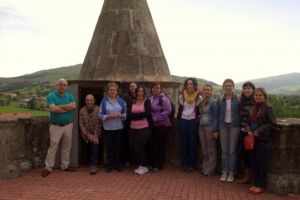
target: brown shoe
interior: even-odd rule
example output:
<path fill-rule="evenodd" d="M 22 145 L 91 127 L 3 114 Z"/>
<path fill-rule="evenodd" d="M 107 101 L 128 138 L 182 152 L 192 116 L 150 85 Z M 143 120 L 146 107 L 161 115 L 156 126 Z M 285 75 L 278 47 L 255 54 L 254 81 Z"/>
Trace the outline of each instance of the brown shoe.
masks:
<path fill-rule="evenodd" d="M 45 171 L 44 169 L 41 175 L 43 177 L 48 177 L 46 176 L 50 175 L 51 172 L 45 169 Z"/>
<path fill-rule="evenodd" d="M 75 172 L 76 170 L 77 169 L 73 168 L 67 167 L 69 168 L 62 169 L 62 171 L 67 172 Z"/>

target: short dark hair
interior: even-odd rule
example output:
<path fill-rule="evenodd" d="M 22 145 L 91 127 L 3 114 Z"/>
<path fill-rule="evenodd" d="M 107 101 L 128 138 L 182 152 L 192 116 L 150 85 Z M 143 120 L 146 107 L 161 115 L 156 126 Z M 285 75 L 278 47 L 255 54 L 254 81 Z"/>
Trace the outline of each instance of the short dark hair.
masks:
<path fill-rule="evenodd" d="M 151 85 L 150 90 L 151 95 L 152 93 L 152 89 L 157 86 L 161 86 L 161 83 L 159 82 L 153 82 Z M 161 87 L 160 90 L 162 93 Z"/>

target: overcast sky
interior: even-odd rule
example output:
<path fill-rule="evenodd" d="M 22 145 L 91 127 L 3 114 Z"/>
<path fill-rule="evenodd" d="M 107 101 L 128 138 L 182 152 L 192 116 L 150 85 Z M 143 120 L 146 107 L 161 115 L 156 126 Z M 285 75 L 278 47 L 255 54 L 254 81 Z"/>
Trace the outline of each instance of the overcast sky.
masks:
<path fill-rule="evenodd" d="M 172 75 L 200 77 L 220 84 L 226 78 L 231 77 L 237 82 L 251 79 L 300 71 L 300 0 L 221 0 L 205 1 L 199 0 L 148 0 L 149 5 L 156 28 Z M 83 61 L 102 7 L 103 0 L 0 0 L 0 77 L 11 77 L 46 69 L 77 64 Z"/>

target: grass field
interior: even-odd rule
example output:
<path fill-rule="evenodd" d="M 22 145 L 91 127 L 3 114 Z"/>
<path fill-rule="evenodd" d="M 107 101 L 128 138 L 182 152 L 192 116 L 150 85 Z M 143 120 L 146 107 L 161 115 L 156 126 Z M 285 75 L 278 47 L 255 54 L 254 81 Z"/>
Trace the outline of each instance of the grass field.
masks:
<path fill-rule="evenodd" d="M 17 103 L 15 102 L 11 102 L 11 104 L 7 106 L 0 106 L 0 114 L 4 114 L 11 113 L 11 114 L 16 113 L 31 113 L 32 116 L 49 116 L 49 112 L 45 111 L 38 110 L 34 110 L 25 108 L 21 108 L 17 107 Z"/>

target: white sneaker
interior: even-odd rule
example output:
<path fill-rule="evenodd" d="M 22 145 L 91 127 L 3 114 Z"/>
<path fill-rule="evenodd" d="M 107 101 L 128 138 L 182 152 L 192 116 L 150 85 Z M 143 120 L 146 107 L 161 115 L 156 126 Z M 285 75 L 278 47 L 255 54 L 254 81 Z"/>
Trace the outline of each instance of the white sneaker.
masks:
<path fill-rule="evenodd" d="M 138 168 L 133 171 L 138 174 L 142 173 L 142 166 L 139 166 Z"/>
<path fill-rule="evenodd" d="M 221 181 L 223 182 L 227 180 L 227 172 L 222 172 L 222 174 L 220 180 Z"/>
<path fill-rule="evenodd" d="M 136 173 L 142 175 L 149 171 L 149 169 L 147 167 L 139 166 L 140 167 L 136 169 L 135 172 Z"/>
<path fill-rule="evenodd" d="M 234 182 L 234 176 L 232 172 L 229 172 L 229 174 L 226 181 L 232 183 L 230 182 Z"/>
<path fill-rule="evenodd" d="M 144 171 L 144 173 L 148 172 L 150 170 L 146 167 L 143 167 Z"/>

